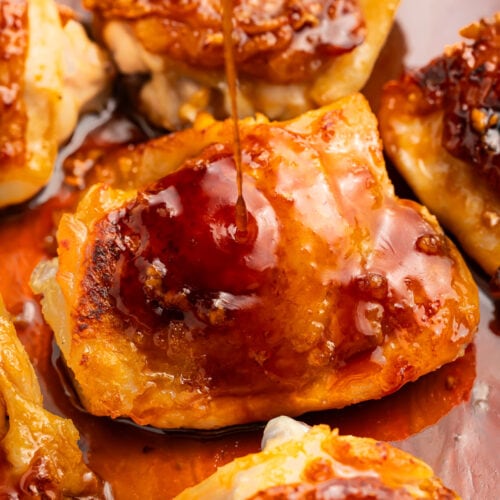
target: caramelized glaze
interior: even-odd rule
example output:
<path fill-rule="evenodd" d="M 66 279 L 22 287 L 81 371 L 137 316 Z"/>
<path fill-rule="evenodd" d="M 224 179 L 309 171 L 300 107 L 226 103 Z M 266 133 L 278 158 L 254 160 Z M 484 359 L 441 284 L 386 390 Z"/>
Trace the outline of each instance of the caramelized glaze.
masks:
<path fill-rule="evenodd" d="M 418 112 L 423 114 L 439 110 L 444 110 L 444 121 L 442 141 L 444 147 L 454 156 L 472 164 L 480 175 L 485 176 L 490 183 L 500 190 L 500 16 L 497 20 L 481 21 L 463 30 L 462 35 L 472 40 L 469 44 L 463 43 L 450 48 L 444 55 L 435 59 L 422 69 L 407 74 L 402 84 L 415 85 L 420 89 L 421 94 L 413 95 L 413 102 Z"/>

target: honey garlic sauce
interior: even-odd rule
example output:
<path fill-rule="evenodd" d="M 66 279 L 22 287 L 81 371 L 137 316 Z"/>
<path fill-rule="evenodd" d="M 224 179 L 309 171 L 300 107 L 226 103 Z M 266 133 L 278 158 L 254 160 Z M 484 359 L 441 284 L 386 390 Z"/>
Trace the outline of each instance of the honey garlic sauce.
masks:
<path fill-rule="evenodd" d="M 242 163 L 241 144 L 238 120 L 239 116 L 238 111 L 237 90 L 238 92 L 238 76 L 235 62 L 235 58 L 233 42 L 233 4 L 232 0 L 222 0 L 222 16 L 226 78 L 231 106 L 231 115 L 233 127 L 233 154 L 236 165 L 237 174 L 236 178 L 238 195 L 235 207 L 236 239 L 238 241 L 244 242 L 248 235 L 248 215 L 246 205 L 243 194 L 243 178 Z"/>

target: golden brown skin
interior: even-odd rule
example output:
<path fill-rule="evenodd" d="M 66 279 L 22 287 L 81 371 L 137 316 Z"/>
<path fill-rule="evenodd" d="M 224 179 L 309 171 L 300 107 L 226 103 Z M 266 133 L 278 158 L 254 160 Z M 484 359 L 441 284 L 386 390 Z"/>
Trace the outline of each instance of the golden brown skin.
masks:
<path fill-rule="evenodd" d="M 463 247 L 483 268 L 488 274 L 493 275 L 500 265 L 500 13 L 495 18 L 478 22 L 462 30 L 462 35 L 469 40 L 449 48 L 440 56 L 418 71 L 407 72 L 400 80 L 387 83 L 383 93 L 379 117 L 384 146 L 394 163 L 422 201 L 457 238 Z"/>
<path fill-rule="evenodd" d="M 90 105 L 108 83 L 110 73 L 109 61 L 97 46 L 89 41 L 81 25 L 71 18 L 69 9 L 58 9 L 54 0 L 39 0 L 25 1 L 3 0 L 0 5 L 0 207 L 25 201 L 37 193 L 48 182 L 53 170 L 58 145 L 68 138 L 76 125 L 79 112 Z"/>
<path fill-rule="evenodd" d="M 442 485 L 429 466 L 412 456 L 384 442 L 351 436 L 339 436 L 337 430 L 331 431 L 325 424 L 310 428 L 286 417 L 279 417 L 269 422 L 264 432 L 263 451 L 236 459 L 216 471 L 213 475 L 177 496 L 175 500 L 193 500 L 201 498 L 210 498 L 214 500 L 392 500 L 430 499 L 435 500 L 455 500 L 459 498 L 455 493 Z"/>
<path fill-rule="evenodd" d="M 461 257 L 426 209 L 410 201 L 396 199 L 385 169 L 375 120 L 363 97 L 357 95 L 284 123 L 247 119 L 240 122 L 244 168 L 243 190 L 249 213 L 248 237 L 241 242 L 235 235 L 234 204 L 237 197 L 230 122 L 201 121 L 192 129 L 128 148 L 105 160 L 128 175 L 139 189 L 118 190 L 99 184 L 86 195 L 75 214 L 63 216 L 58 232 L 59 262 L 41 265 L 32 279 L 35 290 L 44 294 L 43 307 L 87 409 L 96 415 L 128 416 L 138 423 L 166 427 L 214 428 L 314 410 L 339 407 L 382 396 L 462 355 L 476 330 L 478 319 L 477 289 Z"/>
<path fill-rule="evenodd" d="M 280 0 L 266 3 L 243 0 L 235 2 L 233 15 L 235 58 L 240 81 L 240 116 L 248 116 L 259 110 L 271 118 L 291 118 L 307 110 L 359 90 L 367 79 L 391 26 L 398 0 L 379 2 L 375 0 Z M 110 48 L 122 73 L 151 73 L 151 80 L 141 91 L 142 108 L 153 121 L 167 128 L 179 128 L 193 121 L 197 111 L 204 110 L 221 117 L 228 116 L 224 61 L 221 0 L 193 0 L 188 2 L 123 0 L 118 2 L 86 0 L 84 4 L 95 13 L 105 42 Z"/>
<path fill-rule="evenodd" d="M 17 336 L 12 322 L 0 296 L 0 415 L 1 419 L 0 440 L 0 451 L 9 463 L 12 477 L 10 486 L 17 489 L 22 498 L 68 498 L 79 497 L 104 498 L 102 482 L 87 468 L 77 444 L 79 437 L 78 432 L 71 421 L 52 414 L 43 408 L 42 395 L 35 373 L 27 354 Z"/>

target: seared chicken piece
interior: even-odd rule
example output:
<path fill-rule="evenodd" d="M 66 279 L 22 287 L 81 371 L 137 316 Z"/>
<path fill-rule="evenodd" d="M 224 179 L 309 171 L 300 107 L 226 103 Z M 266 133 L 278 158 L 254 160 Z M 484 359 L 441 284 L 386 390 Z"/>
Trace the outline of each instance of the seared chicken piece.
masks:
<path fill-rule="evenodd" d="M 82 497 L 103 498 L 102 483 L 84 464 L 81 452 L 77 444 L 79 437 L 78 432 L 70 420 L 59 417 L 50 413 L 43 408 L 42 396 L 36 376 L 27 354 L 17 336 L 0 296 L 0 446 L 1 452 L 11 466 L 12 482 L 19 488 L 20 498 L 57 498 Z"/>
<path fill-rule="evenodd" d="M 469 40 L 446 49 L 445 53 L 420 70 L 407 72 L 400 80 L 391 82 L 385 86 L 380 113 L 381 134 L 389 156 L 422 201 L 457 238 L 464 249 L 492 276 L 500 266 L 500 13 L 490 21 L 481 21 L 462 30 L 461 34 Z"/>
<path fill-rule="evenodd" d="M 64 215 L 58 230 L 59 262 L 43 263 L 33 275 L 33 290 L 44 295 L 43 310 L 74 378 L 84 406 L 94 415 L 128 416 L 138 423 L 165 428 L 213 428 L 346 405 L 382 396 L 462 355 L 476 330 L 478 319 L 477 289 L 463 261 L 427 210 L 414 202 L 396 199 L 385 169 L 376 121 L 363 97 L 357 94 L 288 122 L 274 123 L 262 117 L 240 121 L 244 169 L 243 193 L 249 212 L 246 238 L 235 227 L 236 178 L 232 148 L 232 122 L 200 121 L 194 128 L 125 149 L 107 160 L 117 168 L 129 172 L 139 189 L 121 190 L 97 184 L 82 201 L 74 215 Z"/>
<path fill-rule="evenodd" d="M 102 51 L 88 39 L 82 26 L 71 18 L 71 12 L 65 8 L 60 11 L 53 0 L 35 0 L 25 1 L 3 0 L 0 5 L 0 207 L 24 201 L 38 192 L 48 181 L 52 173 L 58 145 L 67 139 L 75 127 L 79 112 L 89 106 L 106 85 L 110 75 L 109 62 Z"/>
<path fill-rule="evenodd" d="M 274 499 L 307 500 L 393 499 L 408 500 L 415 499 L 452 500 L 460 497 L 444 486 L 429 466 L 412 456 L 386 443 L 367 438 L 339 435 L 337 430 L 331 430 L 326 424 L 310 427 L 287 417 L 277 417 L 269 422 L 265 428 L 262 443 L 262 451 L 239 458 L 220 468 L 211 476 L 199 484 L 184 491 L 174 500 L 195 500 L 200 499 L 223 500 L 270 500 Z"/>
<path fill-rule="evenodd" d="M 233 17 L 236 65 L 240 78 L 239 111 L 242 117 L 258 111 L 273 119 L 285 119 L 359 90 L 367 80 L 377 56 L 390 29 L 399 0 L 323 0 L 319 2 L 307 0 L 281 0 L 273 2 L 257 2 L 242 0 L 235 2 Z M 95 12 L 105 42 L 110 49 L 119 68 L 125 74 L 145 73 L 151 77 L 140 93 L 142 108 L 152 121 L 169 129 L 175 129 L 192 122 L 199 111 L 204 110 L 221 117 L 229 115 L 229 109 L 224 67 L 221 0 L 193 0 L 188 2 L 123 0 L 119 1 L 84 0 L 84 4 Z"/>

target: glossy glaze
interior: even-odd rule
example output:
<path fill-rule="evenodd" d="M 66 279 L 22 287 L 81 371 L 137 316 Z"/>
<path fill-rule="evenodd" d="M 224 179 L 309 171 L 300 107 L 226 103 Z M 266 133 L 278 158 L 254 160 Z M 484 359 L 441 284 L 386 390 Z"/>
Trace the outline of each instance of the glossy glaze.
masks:
<path fill-rule="evenodd" d="M 434 221 L 416 203 L 396 199 L 384 172 L 372 116 L 359 95 L 285 124 L 241 122 L 245 178 L 244 187 L 249 216 L 247 239 L 237 239 L 234 205 L 237 193 L 231 147 L 226 142 L 232 131 L 232 123 L 214 123 L 204 129 L 168 136 L 148 144 L 147 150 L 169 151 L 173 143 L 181 152 L 194 141 L 210 144 L 180 164 L 181 168 L 142 189 L 123 204 L 117 191 L 100 187 L 89 192 L 74 217 L 65 217 L 59 229 L 59 282 L 71 311 L 71 323 L 65 331 L 72 341 L 71 353 L 64 353 L 78 383 L 84 406 L 96 415 L 128 416 L 138 423 L 167 428 L 213 428 L 265 419 L 284 411 L 294 414 L 321 408 L 333 408 L 389 394 L 403 385 L 457 357 L 476 331 L 476 288 L 452 245 L 442 236 Z M 102 342 L 122 346 L 119 360 L 102 362 Z M 126 392 L 116 380 L 124 373 L 135 378 L 134 392 L 151 395 L 150 399 Z M 72 231 L 80 219 L 90 230 L 82 244 Z M 111 211 L 99 202 L 101 195 L 118 201 Z M 142 150 L 140 146 L 122 152 L 123 161 Z M 346 126 L 355 117 L 364 122 L 363 129 Z M 360 374 L 372 375 L 371 384 L 359 384 Z M 348 140 L 361 144 L 357 150 L 343 149 Z M 45 315 L 62 306 L 47 304 Z M 129 406 L 121 404 L 123 397 L 132 398 Z M 120 365 L 120 374 L 108 370 Z M 80 263 L 75 255 L 89 256 Z"/>

